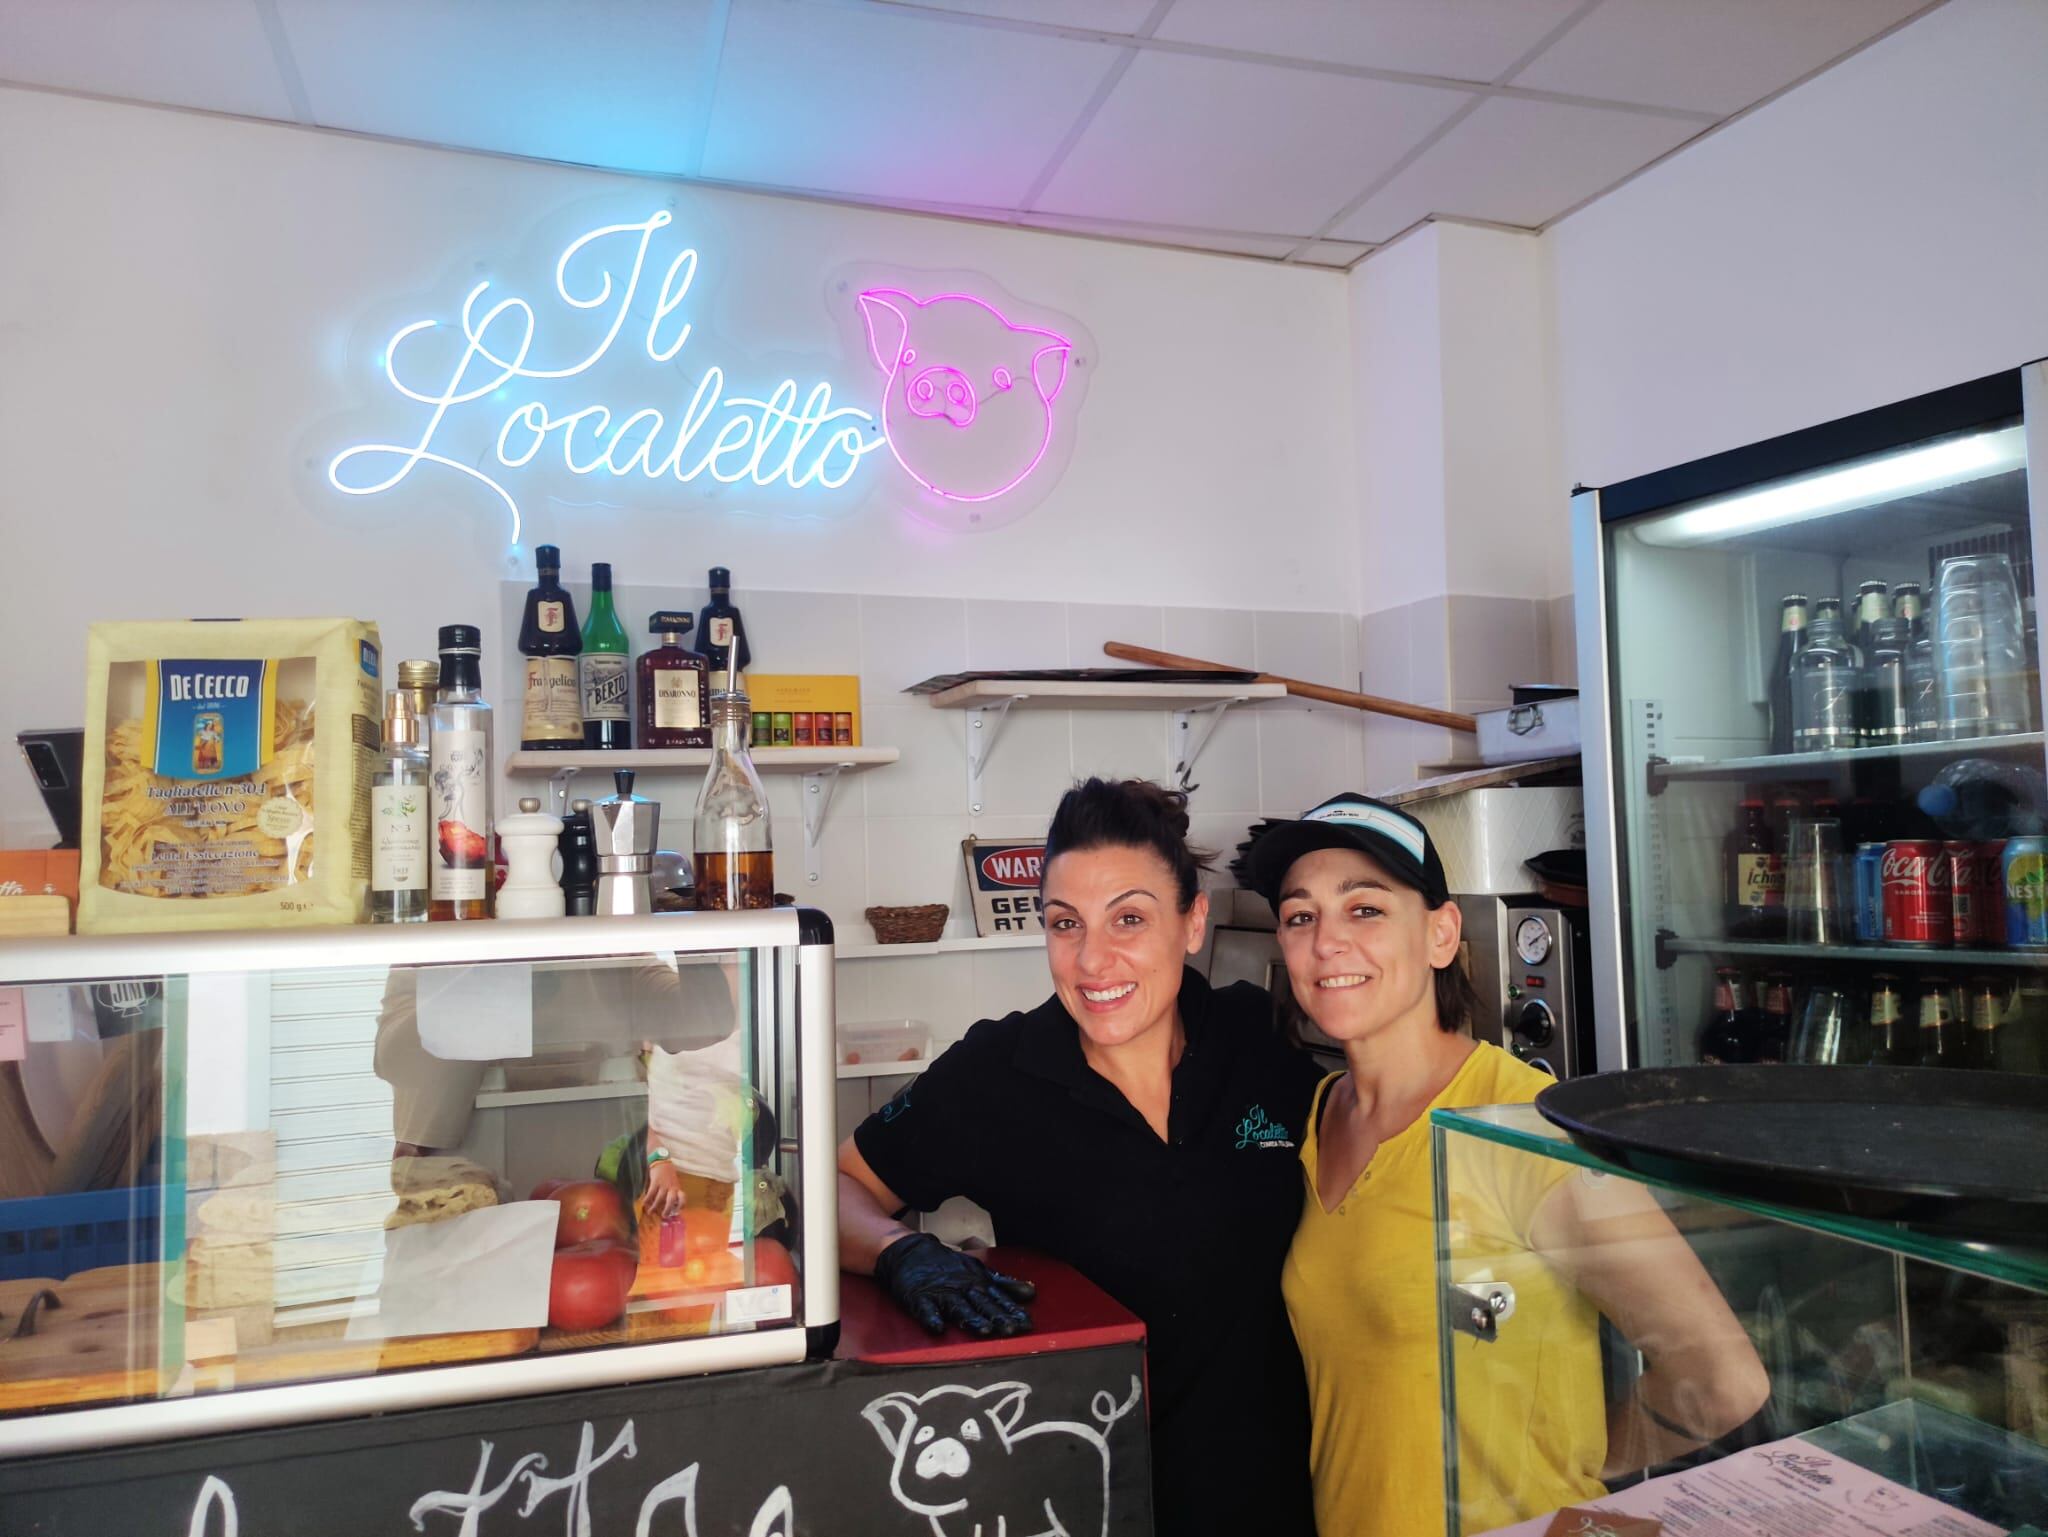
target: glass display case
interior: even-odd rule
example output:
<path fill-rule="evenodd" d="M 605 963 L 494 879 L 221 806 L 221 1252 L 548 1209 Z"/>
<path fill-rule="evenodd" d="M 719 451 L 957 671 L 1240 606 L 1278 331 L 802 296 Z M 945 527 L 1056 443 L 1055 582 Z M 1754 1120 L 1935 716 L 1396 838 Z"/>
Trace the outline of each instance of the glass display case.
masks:
<path fill-rule="evenodd" d="M 821 913 L 778 911 L 29 942 L 0 944 L 0 1457 L 799 1360 L 830 1351 L 838 1320 L 831 927 Z"/>
<path fill-rule="evenodd" d="M 1527 1105 L 1433 1112 L 1447 1536 L 1580 1532 L 1989 1537 L 2048 1518 L 2048 1255 L 1903 1225 L 1821 1213 L 1644 1180 L 1576 1146 Z"/>
<path fill-rule="evenodd" d="M 2035 576 L 2045 495 L 2031 486 L 2028 464 L 2048 456 L 2048 368 L 2039 364 L 1574 497 L 1574 528 L 1598 1054 L 1601 1069 L 1724 1061 L 1888 1062 L 2048 1069 L 2048 808 Z"/>

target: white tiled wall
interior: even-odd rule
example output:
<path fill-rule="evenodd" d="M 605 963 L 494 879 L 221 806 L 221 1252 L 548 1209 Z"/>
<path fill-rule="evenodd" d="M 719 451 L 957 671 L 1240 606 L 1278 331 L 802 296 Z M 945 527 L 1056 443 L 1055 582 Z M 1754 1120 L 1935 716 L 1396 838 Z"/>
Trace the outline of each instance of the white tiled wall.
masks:
<path fill-rule="evenodd" d="M 766 775 L 781 860 L 778 887 L 831 914 L 842 944 L 867 943 L 866 906 L 947 902 L 950 934 L 972 934 L 971 907 L 960 846 L 964 837 L 1040 837 L 1063 790 L 1087 774 L 1169 779 L 1169 712 L 1014 709 L 983 777 L 984 812 L 968 814 L 964 711 L 935 709 L 902 688 L 936 674 L 980 668 L 1122 665 L 1099 650 L 1111 638 L 1351 688 L 1358 687 L 1359 625 L 1350 615 L 755 591 L 742 583 L 734 595 L 746 618 L 755 672 L 857 672 L 862 678 L 864 744 L 898 748 L 898 764 L 841 777 L 823 830 L 821 880 L 807 883 L 801 863 L 801 776 Z M 1354 711 L 1290 698 L 1227 711 L 1196 766 L 1191 810 L 1195 839 L 1226 864 L 1251 823 L 1266 814 L 1295 815 L 1327 794 L 1364 786 L 1366 736 Z M 1030 950 L 846 961 L 838 969 L 841 1019 L 919 1018 L 929 1021 L 940 1040 L 955 1038 L 975 1019 L 1039 1003 L 1048 992 L 1042 951 Z M 687 848 L 697 774 L 641 774 L 635 790 L 662 803 L 662 845 Z M 704 589 L 620 587 L 617 603 L 638 650 L 652 610 L 702 607 Z M 507 652 L 486 679 L 501 713 L 500 752 L 516 744 L 520 660 Z M 526 582 L 503 585 L 497 634 L 515 636 Z M 508 794 L 536 793 L 534 780 L 504 785 Z M 577 793 L 601 796 L 611 787 L 584 782 Z M 588 592 L 572 582 L 581 615 Z"/>

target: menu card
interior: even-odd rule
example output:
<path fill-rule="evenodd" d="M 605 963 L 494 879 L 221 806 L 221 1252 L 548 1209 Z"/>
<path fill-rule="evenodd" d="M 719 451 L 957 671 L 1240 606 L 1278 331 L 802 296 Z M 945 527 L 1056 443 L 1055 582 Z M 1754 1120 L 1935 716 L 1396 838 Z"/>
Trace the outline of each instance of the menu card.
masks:
<path fill-rule="evenodd" d="M 1736 1453 L 1711 1464 L 1654 1479 L 1580 1508 L 1498 1529 L 1487 1537 L 1549 1537 L 1560 1518 L 1593 1513 L 1651 1521 L 1661 1537 L 2005 1537 L 2004 1530 L 1892 1482 L 1796 1437 Z M 1639 1531 L 1613 1520 L 1616 1533 Z M 1598 1531 L 1567 1524 L 1564 1532 Z"/>

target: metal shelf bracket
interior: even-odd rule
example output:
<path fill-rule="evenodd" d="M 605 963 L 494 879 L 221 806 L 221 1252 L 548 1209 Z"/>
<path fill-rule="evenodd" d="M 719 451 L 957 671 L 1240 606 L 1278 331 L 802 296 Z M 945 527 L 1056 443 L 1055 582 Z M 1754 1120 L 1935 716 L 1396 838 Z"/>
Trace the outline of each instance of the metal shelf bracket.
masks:
<path fill-rule="evenodd" d="M 567 817 L 571 782 L 580 771 L 580 766 L 566 766 L 557 770 L 549 778 L 549 813 L 559 818 Z"/>
<path fill-rule="evenodd" d="M 967 709 L 967 783 L 970 814 L 979 815 L 983 809 L 982 776 L 1012 706 L 1027 696 L 1022 694 Z"/>
<path fill-rule="evenodd" d="M 1229 706 L 1245 702 L 1242 698 L 1234 698 L 1173 712 L 1169 735 L 1169 751 L 1175 758 L 1174 773 L 1178 789 L 1189 790 L 1193 767 Z"/>
<path fill-rule="evenodd" d="M 802 805 L 804 825 L 804 863 L 807 882 L 814 884 L 822 879 L 822 861 L 819 842 L 839 776 L 848 765 L 836 765 L 804 773 L 802 777 Z"/>

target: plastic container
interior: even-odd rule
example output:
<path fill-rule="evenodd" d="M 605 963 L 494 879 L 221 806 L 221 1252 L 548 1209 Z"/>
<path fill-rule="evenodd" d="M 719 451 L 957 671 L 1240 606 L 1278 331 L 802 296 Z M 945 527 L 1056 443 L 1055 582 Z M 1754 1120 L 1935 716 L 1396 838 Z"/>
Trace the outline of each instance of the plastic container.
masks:
<path fill-rule="evenodd" d="M 159 1253 L 161 1188 L 153 1185 L 0 1202 L 0 1280 L 39 1278 L 61 1279 L 85 1270 L 155 1261 Z"/>
<path fill-rule="evenodd" d="M 918 1020 L 902 1020 L 842 1023 L 838 1027 L 838 1062 L 841 1067 L 860 1067 L 901 1063 L 922 1063 L 930 1055 L 931 1035 L 929 1024 Z"/>

